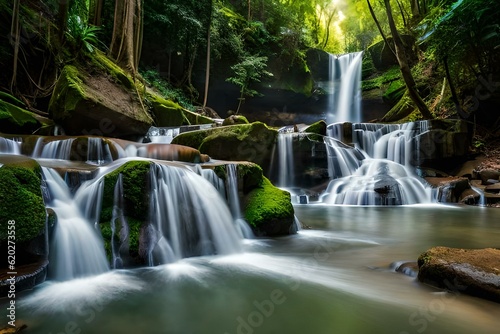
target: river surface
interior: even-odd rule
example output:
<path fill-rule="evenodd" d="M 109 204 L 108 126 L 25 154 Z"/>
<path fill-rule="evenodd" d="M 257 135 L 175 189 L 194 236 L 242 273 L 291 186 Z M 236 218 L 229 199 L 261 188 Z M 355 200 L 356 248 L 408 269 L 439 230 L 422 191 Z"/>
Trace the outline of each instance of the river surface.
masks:
<path fill-rule="evenodd" d="M 245 241 L 245 252 L 241 254 L 192 258 L 156 267 L 112 271 L 101 275 L 64 282 L 46 282 L 33 290 L 17 296 L 17 322 L 27 324 L 29 328 L 21 333 L 168 333 L 177 334 L 200 333 L 214 334 L 245 333 L 307 334 L 358 333 L 500 333 L 500 304 L 464 295 L 460 291 L 446 292 L 420 284 L 415 278 L 393 271 L 391 263 L 404 260 L 415 261 L 422 252 L 433 246 L 471 248 L 500 247 L 500 209 L 448 206 L 368 207 L 298 205 L 295 212 L 302 223 L 310 227 L 293 236 Z"/>

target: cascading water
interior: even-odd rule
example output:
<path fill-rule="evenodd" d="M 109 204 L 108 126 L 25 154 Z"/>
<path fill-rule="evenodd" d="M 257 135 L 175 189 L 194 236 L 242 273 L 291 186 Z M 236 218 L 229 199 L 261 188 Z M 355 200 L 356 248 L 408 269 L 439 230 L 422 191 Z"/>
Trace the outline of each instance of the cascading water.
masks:
<path fill-rule="evenodd" d="M 361 122 L 360 109 L 361 111 L 360 102 L 361 73 L 363 52 L 358 52 L 339 56 L 329 54 L 329 81 L 327 90 L 328 96 L 328 100 L 327 123 L 330 124 L 336 122 Z"/>
<path fill-rule="evenodd" d="M 242 217 L 238 192 L 238 184 L 237 165 L 233 164 L 228 164 L 226 167 L 227 176 L 226 180 L 226 184 L 228 197 L 228 201 L 231 212 L 237 226 L 240 232 L 242 237 L 250 239 L 255 237 L 250 227 L 247 223 Z"/>
<path fill-rule="evenodd" d="M 69 160 L 71 155 L 72 145 L 75 139 L 73 138 L 61 140 L 57 140 L 46 143 L 43 142 L 44 138 L 40 137 L 37 141 L 35 148 L 33 152 L 33 157 L 37 158 L 56 159 Z"/>
<path fill-rule="evenodd" d="M 148 234 L 150 235 L 148 254 L 150 265 L 172 262 L 182 258 L 202 255 L 235 253 L 241 251 L 241 242 L 231 216 L 229 209 L 217 190 L 206 180 L 197 174 L 187 169 L 165 165 L 153 164 L 151 168 L 150 221 Z"/>
<path fill-rule="evenodd" d="M 89 205 L 84 208 L 85 201 L 81 199 L 91 199 L 98 200 L 101 196 L 97 193 L 101 188 L 97 186 L 80 188 L 74 198 L 72 196 L 65 182 L 55 170 L 43 167 L 43 175 L 49 191 L 46 205 L 54 210 L 57 215 L 57 223 L 51 243 L 50 262 L 50 274 L 56 280 L 67 280 L 79 277 L 103 273 L 109 269 L 102 241 L 91 220 L 84 213 L 95 215 L 95 211 L 91 209 L 96 205 Z M 80 195 L 78 200 L 76 195 Z"/>
<path fill-rule="evenodd" d="M 0 153 L 10 154 L 14 154 L 17 155 L 21 153 L 21 141 L 9 139 L 6 139 L 2 137 L 0 137 Z"/>
<path fill-rule="evenodd" d="M 123 268 L 123 261 L 121 257 L 121 253 L 127 254 L 128 250 L 128 246 L 129 228 L 126 216 L 124 213 L 124 203 L 123 180 L 122 173 L 118 177 L 117 182 L 114 189 L 113 208 L 111 222 L 112 240 L 110 241 L 112 254 L 111 268 Z M 119 234 L 119 239 L 115 240 L 117 234 Z M 119 233 L 115 232 L 119 229 Z"/>
<path fill-rule="evenodd" d="M 322 197 L 322 202 L 330 204 L 365 205 L 392 205 L 428 203 L 434 200 L 435 194 L 422 178 L 417 176 L 412 165 L 415 152 L 414 147 L 418 141 L 416 136 L 429 128 L 427 122 L 421 122 L 398 125 L 370 124 L 352 124 L 352 131 L 353 142 L 358 152 L 363 152 L 365 159 L 356 160 L 356 156 L 348 155 L 346 160 L 344 151 L 334 150 L 331 146 L 338 141 L 330 137 L 326 137 L 325 141 L 329 148 L 329 166 L 336 174 L 339 169 L 343 178 L 332 180 Z M 339 131 L 340 126 L 336 124 L 328 126 L 328 134 L 342 138 L 342 131 Z"/>
<path fill-rule="evenodd" d="M 111 162 L 113 159 L 108 144 L 102 138 L 96 137 L 88 138 L 87 161 L 88 164 L 102 165 Z"/>
<path fill-rule="evenodd" d="M 293 143 L 296 133 L 280 133 L 277 140 L 278 158 L 278 181 L 277 185 L 280 187 L 293 187 L 294 171 L 294 164 Z"/>

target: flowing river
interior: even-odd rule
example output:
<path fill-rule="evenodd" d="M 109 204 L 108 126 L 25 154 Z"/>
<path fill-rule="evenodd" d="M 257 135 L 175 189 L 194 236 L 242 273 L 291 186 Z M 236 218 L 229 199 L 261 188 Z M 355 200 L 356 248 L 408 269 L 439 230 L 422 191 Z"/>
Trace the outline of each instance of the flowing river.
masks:
<path fill-rule="evenodd" d="M 500 209 L 435 205 L 428 206 L 368 207 L 306 205 L 296 205 L 296 214 L 302 223 L 310 227 L 288 237 L 246 240 L 243 254 L 186 258 L 170 264 L 153 267 L 111 271 L 104 274 L 62 282 L 47 281 L 33 290 L 18 295 L 17 321 L 28 326 L 26 333 L 183 333 L 232 333 L 310 333 L 315 334 L 330 333 L 497 333 L 500 326 L 500 304 L 464 295 L 459 291 L 444 292 L 422 284 L 413 277 L 395 272 L 390 263 L 401 261 L 415 261 L 420 254 L 432 246 L 471 248 L 500 247 Z"/>

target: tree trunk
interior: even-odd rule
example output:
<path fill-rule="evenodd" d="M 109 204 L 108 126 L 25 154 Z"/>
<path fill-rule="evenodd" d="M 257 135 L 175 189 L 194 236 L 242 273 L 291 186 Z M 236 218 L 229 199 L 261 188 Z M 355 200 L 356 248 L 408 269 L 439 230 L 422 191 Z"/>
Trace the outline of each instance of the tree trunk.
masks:
<path fill-rule="evenodd" d="M 393 38 L 395 46 L 396 55 L 400 68 L 401 72 L 409 93 L 410 97 L 419 110 L 422 115 L 425 119 L 432 119 L 433 117 L 425 103 L 420 96 L 416 88 L 416 84 L 410 70 L 405 53 L 404 47 L 401 39 L 396 27 L 392 14 L 392 9 L 390 4 L 390 0 L 384 0 L 385 5 L 389 24 Z"/>
<path fill-rule="evenodd" d="M 116 0 L 115 10 L 114 27 L 111 46 L 110 47 L 110 54 L 116 61 L 118 65 L 134 74 L 137 72 L 137 68 L 138 44 L 139 43 L 138 38 L 141 24 L 140 16 L 136 16 L 136 9 L 140 9 L 140 4 L 135 3 L 137 0 Z"/>
<path fill-rule="evenodd" d="M 445 68 L 446 78 L 448 82 L 452 96 L 452 100 L 455 106 L 457 112 L 459 116 L 463 119 L 467 119 L 469 116 L 462 108 L 459 102 L 455 87 L 451 77 L 448 64 L 447 58 L 446 56 L 443 60 Z"/>
<path fill-rule="evenodd" d="M 372 6 L 369 0 L 367 0 L 367 3 L 372 17 L 385 43 L 385 44 L 387 47 L 397 59 L 396 54 L 394 50 L 388 41 L 376 16 Z"/>
<path fill-rule="evenodd" d="M 13 10 L 11 26 L 11 39 L 12 37 L 11 43 L 13 43 L 14 50 L 13 65 L 13 71 L 10 86 L 11 93 L 13 89 L 16 84 L 18 59 L 20 42 L 20 31 L 19 14 L 20 0 L 14 0 L 13 6 Z"/>
<path fill-rule="evenodd" d="M 65 35 L 67 24 L 69 5 L 69 1 L 59 1 L 58 18 L 58 20 L 59 40 L 61 44 L 64 42 Z"/>
<path fill-rule="evenodd" d="M 95 0 L 93 1 L 93 5 L 94 7 L 88 12 L 92 13 L 91 24 L 95 26 L 101 26 L 102 22 L 102 17 L 103 1 L 105 0 Z"/>
<path fill-rule="evenodd" d="M 203 106 L 203 110 L 205 109 L 207 104 L 209 87 L 210 72 L 210 68 L 211 46 L 211 36 L 212 10 L 213 3 L 210 0 L 210 12 L 208 25 L 207 34 L 207 46 L 206 67 L 205 86 L 204 95 Z"/>

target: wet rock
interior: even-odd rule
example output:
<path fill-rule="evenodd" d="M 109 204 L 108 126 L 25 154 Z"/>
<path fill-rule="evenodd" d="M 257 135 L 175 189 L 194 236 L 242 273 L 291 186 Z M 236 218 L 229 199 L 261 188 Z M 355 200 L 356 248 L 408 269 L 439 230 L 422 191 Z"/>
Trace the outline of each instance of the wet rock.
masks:
<path fill-rule="evenodd" d="M 465 194 L 463 193 L 470 188 L 469 179 L 462 177 L 453 177 L 425 177 L 426 181 L 432 185 L 433 187 L 438 188 L 438 193 L 437 198 L 438 202 L 447 203 L 457 203 L 461 201 L 465 196 L 469 196 L 469 193 Z"/>
<path fill-rule="evenodd" d="M 483 169 L 485 170 L 477 171 L 476 174 L 478 179 L 481 179 L 483 185 L 484 184 L 491 184 L 492 182 L 488 180 L 493 180 L 498 182 L 499 179 L 500 181 L 500 171 L 493 169 Z"/>
<path fill-rule="evenodd" d="M 433 247 L 419 256 L 418 263 L 419 269 L 418 278 L 421 282 L 460 293 L 464 293 L 494 301 L 500 303 L 500 250 L 492 248 L 482 249 L 463 249 L 443 247 Z"/>

